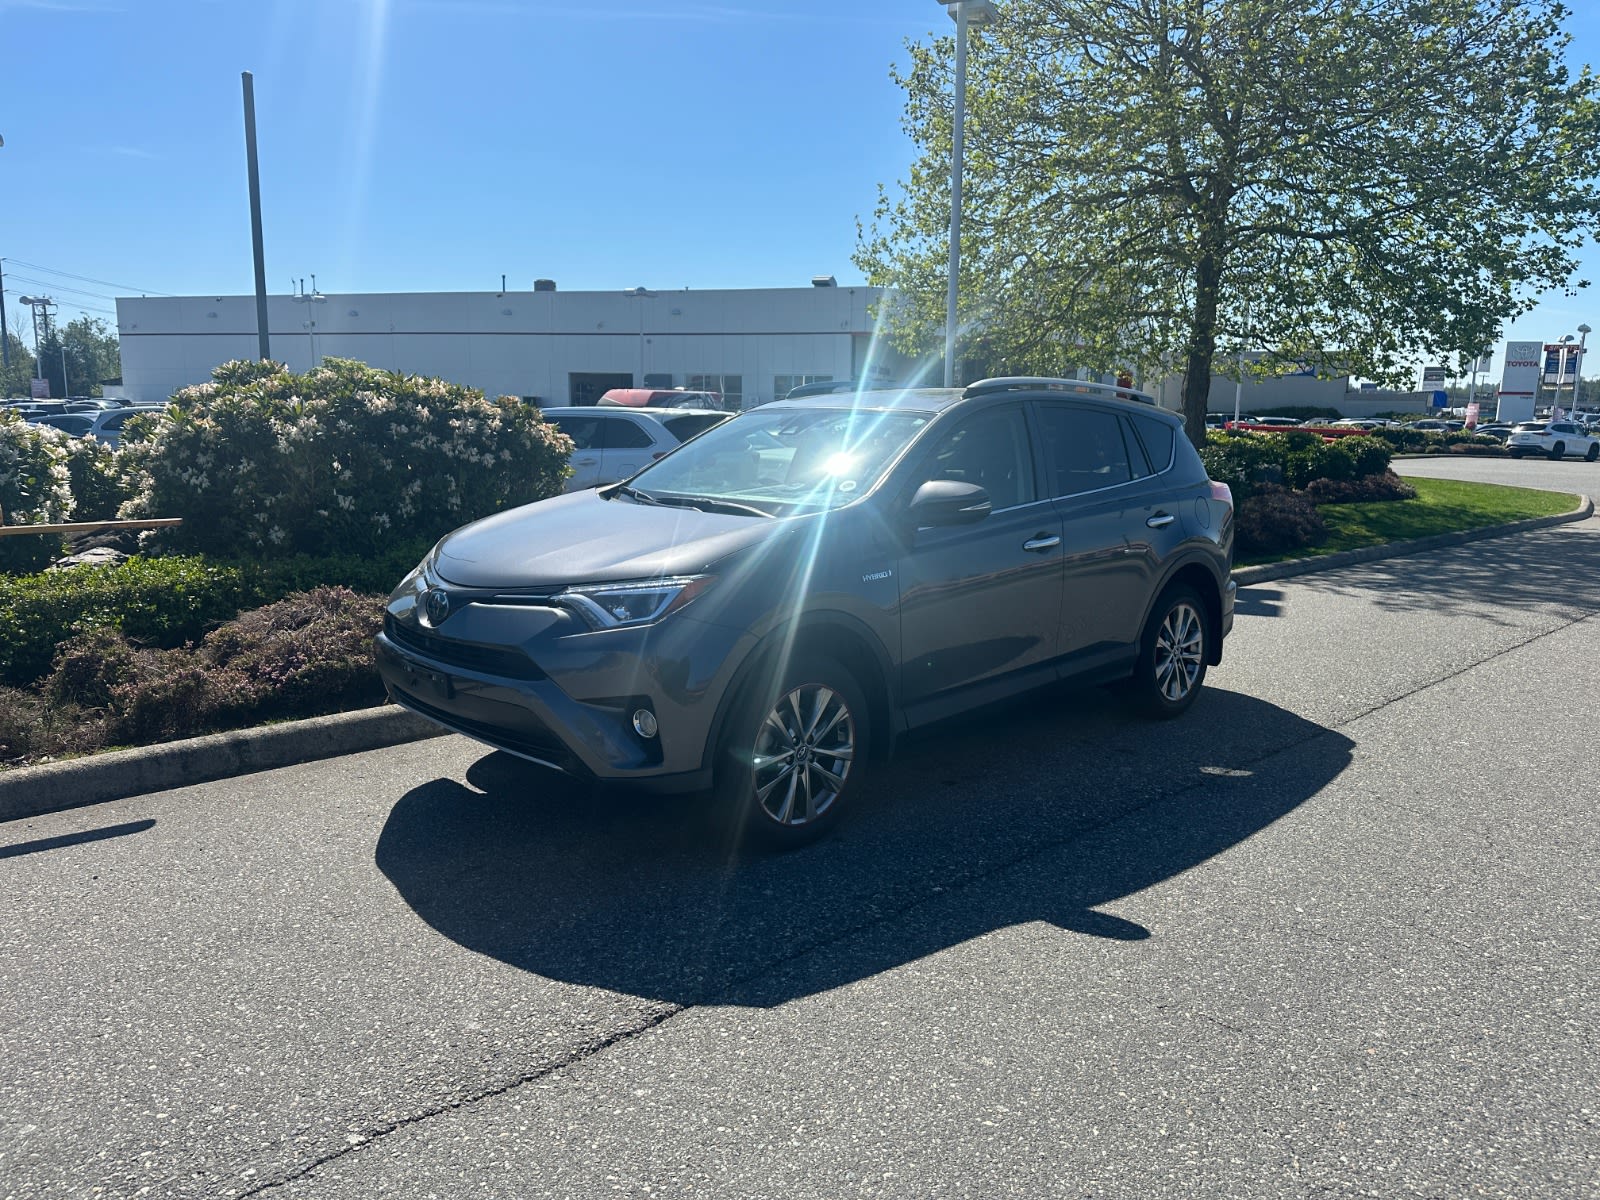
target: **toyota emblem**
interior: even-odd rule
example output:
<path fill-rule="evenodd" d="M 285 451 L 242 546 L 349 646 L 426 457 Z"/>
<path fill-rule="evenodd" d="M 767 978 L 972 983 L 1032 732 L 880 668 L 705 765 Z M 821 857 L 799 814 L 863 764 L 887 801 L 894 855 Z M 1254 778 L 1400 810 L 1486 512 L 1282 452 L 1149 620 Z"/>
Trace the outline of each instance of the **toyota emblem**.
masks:
<path fill-rule="evenodd" d="M 440 625 L 448 618 L 450 611 L 450 598 L 448 593 L 442 589 L 434 588 L 425 593 L 423 605 L 424 614 L 428 623 L 434 626 Z"/>

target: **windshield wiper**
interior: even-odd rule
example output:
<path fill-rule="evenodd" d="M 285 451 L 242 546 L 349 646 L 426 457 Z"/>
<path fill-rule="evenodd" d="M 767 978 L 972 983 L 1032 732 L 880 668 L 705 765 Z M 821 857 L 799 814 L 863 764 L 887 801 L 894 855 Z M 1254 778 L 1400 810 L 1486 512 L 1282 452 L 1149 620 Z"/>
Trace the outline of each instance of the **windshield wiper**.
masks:
<path fill-rule="evenodd" d="M 653 495 L 640 489 L 635 488 L 627 484 L 619 484 L 616 491 L 627 496 L 641 503 L 657 505 L 663 503 Z"/>
<path fill-rule="evenodd" d="M 704 512 L 720 511 L 773 519 L 775 514 L 757 507 L 715 497 L 686 495 L 674 495 L 655 498 L 657 504 L 691 507 Z"/>

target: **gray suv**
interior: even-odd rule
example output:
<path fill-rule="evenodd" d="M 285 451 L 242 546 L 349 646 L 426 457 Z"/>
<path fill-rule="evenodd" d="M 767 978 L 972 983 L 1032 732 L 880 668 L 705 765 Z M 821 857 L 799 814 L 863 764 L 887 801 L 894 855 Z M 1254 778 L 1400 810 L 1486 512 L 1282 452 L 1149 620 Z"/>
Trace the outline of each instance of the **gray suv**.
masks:
<path fill-rule="evenodd" d="M 1235 588 L 1230 579 L 1233 506 L 1227 487 L 1209 480 L 1178 419 L 1129 389 L 1045 379 L 990 379 L 965 388 L 823 395 L 763 405 L 714 428 L 619 484 L 553 498 L 477 521 L 444 537 L 390 597 L 376 660 L 392 700 L 455 732 L 579 778 L 675 791 L 712 791 L 740 832 L 794 844 L 822 832 L 861 797 L 864 776 L 906 732 L 1054 681 L 1120 682 L 1146 713 L 1172 718 L 1190 706 L 1232 626 Z"/>

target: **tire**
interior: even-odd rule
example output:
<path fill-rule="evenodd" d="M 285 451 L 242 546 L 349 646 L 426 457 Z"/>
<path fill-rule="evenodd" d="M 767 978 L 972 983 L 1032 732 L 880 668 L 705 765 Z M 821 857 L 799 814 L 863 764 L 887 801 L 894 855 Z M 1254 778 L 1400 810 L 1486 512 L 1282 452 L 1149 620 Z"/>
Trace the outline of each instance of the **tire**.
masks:
<path fill-rule="evenodd" d="M 837 824 L 859 799 L 870 752 L 870 715 L 864 693 L 849 669 L 829 658 L 818 656 L 791 662 L 776 681 L 772 678 L 745 689 L 719 748 L 714 786 L 718 819 L 725 821 L 736 843 L 757 843 L 780 850 L 799 846 L 819 838 Z"/>
<path fill-rule="evenodd" d="M 1549 453 L 1549 458 L 1553 461 L 1559 461 L 1565 457 L 1565 448 L 1564 443 L 1558 442 L 1551 449 Z"/>
<path fill-rule="evenodd" d="M 1206 674 L 1210 632 L 1206 607 L 1197 592 L 1186 584 L 1175 584 L 1160 595 L 1143 632 L 1134 674 L 1127 689 L 1137 710 L 1155 719 L 1173 719 L 1188 710 L 1198 695 Z"/>
<path fill-rule="evenodd" d="M 1600 458 L 1600 443 L 1593 443 L 1589 448 L 1585 455 L 1585 461 L 1594 462 Z"/>
<path fill-rule="evenodd" d="M 1508 451 L 1510 457 L 1514 459 L 1520 459 L 1523 455 L 1523 450 L 1514 448 Z"/>

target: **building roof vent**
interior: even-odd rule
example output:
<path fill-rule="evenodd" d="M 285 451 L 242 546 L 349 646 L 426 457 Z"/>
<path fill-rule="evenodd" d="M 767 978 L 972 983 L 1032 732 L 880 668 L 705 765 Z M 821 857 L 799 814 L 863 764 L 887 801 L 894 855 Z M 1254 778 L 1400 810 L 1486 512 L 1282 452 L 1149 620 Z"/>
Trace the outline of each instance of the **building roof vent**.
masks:
<path fill-rule="evenodd" d="M 534 281 L 533 290 L 536 292 L 553 292 L 557 290 L 556 283 L 554 280 L 541 278 Z"/>
<path fill-rule="evenodd" d="M 837 287 L 837 283 L 835 277 L 831 275 L 814 275 L 811 281 L 813 287 L 822 288 L 830 288 Z"/>

